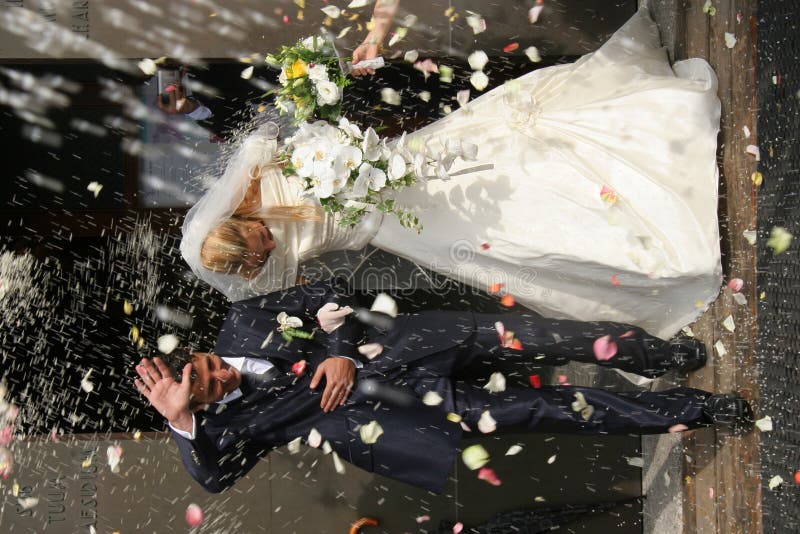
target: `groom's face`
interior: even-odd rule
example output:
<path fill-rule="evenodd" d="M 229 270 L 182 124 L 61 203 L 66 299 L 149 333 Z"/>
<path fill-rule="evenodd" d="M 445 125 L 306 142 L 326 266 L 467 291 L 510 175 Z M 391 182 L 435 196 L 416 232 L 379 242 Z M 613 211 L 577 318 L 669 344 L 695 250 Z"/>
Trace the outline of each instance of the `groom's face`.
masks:
<path fill-rule="evenodd" d="M 210 353 L 192 353 L 192 375 L 191 396 L 192 404 L 201 407 L 206 404 L 218 402 L 228 394 L 238 388 L 241 382 L 241 375 L 237 369 L 229 365 L 218 356 Z"/>

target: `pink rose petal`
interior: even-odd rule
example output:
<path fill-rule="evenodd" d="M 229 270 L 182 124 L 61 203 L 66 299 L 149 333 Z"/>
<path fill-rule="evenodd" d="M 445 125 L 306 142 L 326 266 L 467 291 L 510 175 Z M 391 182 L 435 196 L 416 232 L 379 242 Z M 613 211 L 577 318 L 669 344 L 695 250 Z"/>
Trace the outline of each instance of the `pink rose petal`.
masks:
<path fill-rule="evenodd" d="M 612 340 L 610 335 L 599 337 L 593 344 L 593 349 L 595 357 L 599 361 L 606 361 L 611 359 L 617 354 L 618 350 L 617 344 Z"/>
<path fill-rule="evenodd" d="M 458 522 L 453 526 L 453 530 L 452 528 L 454 534 L 460 534 L 462 531 L 464 527 L 463 523 L 459 522 Z"/>
<path fill-rule="evenodd" d="M 683 424 L 678 424 L 670 427 L 668 430 L 669 433 L 676 433 L 688 430 L 688 426 L 687 426 Z"/>
<path fill-rule="evenodd" d="M 502 484 L 500 480 L 497 476 L 494 470 L 490 468 L 484 467 L 479 470 L 478 475 L 478 479 L 483 480 L 494 486 L 498 486 Z"/>
<path fill-rule="evenodd" d="M 735 293 L 736 293 L 740 292 L 743 287 L 744 283 L 743 279 L 737 278 L 732 278 L 728 283 L 728 287 Z"/>
<path fill-rule="evenodd" d="M 6 425 L 0 432 L 0 446 L 4 446 L 10 444 L 13 439 L 13 429 L 11 425 Z"/>
<path fill-rule="evenodd" d="M 618 337 L 621 339 L 632 337 L 635 335 L 635 331 L 631 330 L 628 331 Z"/>
<path fill-rule="evenodd" d="M 203 521 L 204 517 L 203 512 L 200 506 L 193 503 L 188 506 L 186 510 L 185 519 L 188 525 L 193 528 L 199 526 Z"/>

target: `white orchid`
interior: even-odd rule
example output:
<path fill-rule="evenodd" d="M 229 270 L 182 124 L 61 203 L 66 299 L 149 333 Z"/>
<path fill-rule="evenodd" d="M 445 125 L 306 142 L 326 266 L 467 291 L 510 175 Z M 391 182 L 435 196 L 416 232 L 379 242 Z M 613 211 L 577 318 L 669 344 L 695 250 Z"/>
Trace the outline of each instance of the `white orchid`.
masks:
<path fill-rule="evenodd" d="M 370 189 L 378 191 L 385 187 L 387 177 L 384 171 L 371 165 L 370 163 L 364 162 L 359 169 L 359 175 L 356 181 L 366 181 Z"/>
<path fill-rule="evenodd" d="M 395 181 L 403 177 L 407 171 L 407 165 L 405 159 L 398 153 L 394 153 L 389 159 L 388 174 L 389 181 Z"/>
<path fill-rule="evenodd" d="M 368 127 L 363 137 L 362 148 L 364 158 L 370 161 L 374 161 L 380 159 L 380 139 L 372 127 Z"/>
<path fill-rule="evenodd" d="M 363 135 L 358 125 L 350 122 L 347 118 L 341 117 L 338 124 L 339 128 L 349 136 L 358 139 L 362 139 Z M 405 132 L 403 135 L 405 136 Z"/>
<path fill-rule="evenodd" d="M 323 37 L 319 36 L 311 36 L 306 38 L 301 41 L 302 46 L 307 49 L 312 51 L 316 51 L 320 50 L 323 46 L 325 41 Z"/>
<path fill-rule="evenodd" d="M 296 148 L 292 154 L 290 159 L 291 163 L 295 169 L 296 174 L 304 178 L 310 177 L 313 172 L 314 154 L 313 148 L 309 145 L 305 145 Z"/>
<path fill-rule="evenodd" d="M 353 171 L 361 165 L 363 155 L 359 148 L 349 145 L 339 146 L 333 165 L 335 174 L 339 178 L 347 179 Z"/>
<path fill-rule="evenodd" d="M 326 68 L 324 64 L 316 64 L 312 67 L 308 68 L 307 73 L 308 78 L 313 82 L 316 83 L 325 81 L 329 81 L 328 73 Z"/>
<path fill-rule="evenodd" d="M 315 84 L 317 95 L 317 103 L 320 105 L 335 105 L 340 99 L 340 89 L 334 82 L 328 81 L 322 81 Z"/>
<path fill-rule="evenodd" d="M 314 164 L 314 173 L 311 182 L 313 186 L 312 190 L 315 196 L 320 199 L 328 198 L 336 192 L 337 178 L 331 166 L 326 166 L 319 164 Z"/>

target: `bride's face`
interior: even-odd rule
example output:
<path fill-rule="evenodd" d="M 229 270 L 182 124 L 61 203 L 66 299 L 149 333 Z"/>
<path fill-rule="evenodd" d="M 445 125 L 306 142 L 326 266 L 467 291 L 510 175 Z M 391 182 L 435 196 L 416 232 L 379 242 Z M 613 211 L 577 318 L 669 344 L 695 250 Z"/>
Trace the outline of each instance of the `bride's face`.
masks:
<path fill-rule="evenodd" d="M 245 255 L 244 259 L 244 263 L 250 267 L 250 271 L 254 274 L 263 266 L 269 256 L 271 251 L 276 247 L 272 234 L 262 221 L 258 220 L 249 220 L 245 222 L 241 231 L 244 239 L 247 244 L 248 251 Z"/>

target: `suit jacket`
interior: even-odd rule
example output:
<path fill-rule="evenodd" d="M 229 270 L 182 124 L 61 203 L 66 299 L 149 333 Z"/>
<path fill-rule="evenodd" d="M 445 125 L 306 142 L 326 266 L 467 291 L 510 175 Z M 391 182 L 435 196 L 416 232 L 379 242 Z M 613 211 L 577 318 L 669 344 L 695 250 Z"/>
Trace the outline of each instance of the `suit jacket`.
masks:
<path fill-rule="evenodd" d="M 319 407 L 323 385 L 312 391 L 309 386 L 314 369 L 329 356 L 347 356 L 362 361 L 364 367 L 358 371 L 357 380 L 368 377 L 389 381 L 420 369 L 438 376 L 449 376 L 460 349 L 468 345 L 475 328 L 472 313 L 434 312 L 399 316 L 395 328 L 387 332 L 366 326 L 349 315 L 342 326 L 329 334 L 316 327 L 310 339 L 295 338 L 289 343 L 277 331 L 277 315 L 282 312 L 301 318 L 306 332 L 317 324 L 316 313 L 327 302 L 355 306 L 345 280 L 334 279 L 233 303 L 213 351 L 220 356 L 267 358 L 283 371 L 267 391 L 257 391 L 229 404 L 219 413 L 208 412 L 198 415 L 195 440 L 188 440 L 173 432 L 185 466 L 191 476 L 210 492 L 221 492 L 250 470 L 258 460 L 272 449 L 299 437 L 307 438 L 312 428 L 319 431 L 341 458 L 362 468 L 436 492 L 443 490 L 462 432 L 460 425 L 447 421 L 444 409 L 426 406 L 417 398 L 408 406 L 395 406 L 382 403 L 376 411 L 376 402 L 355 389 L 346 405 L 326 414 Z M 385 432 L 373 445 L 367 445 L 360 439 L 357 427 L 376 419 Z M 383 343 L 385 351 L 373 360 L 366 360 L 356 348 L 366 341 Z M 288 371 L 292 364 L 304 359 L 309 363 L 306 373 L 298 377 Z"/>

